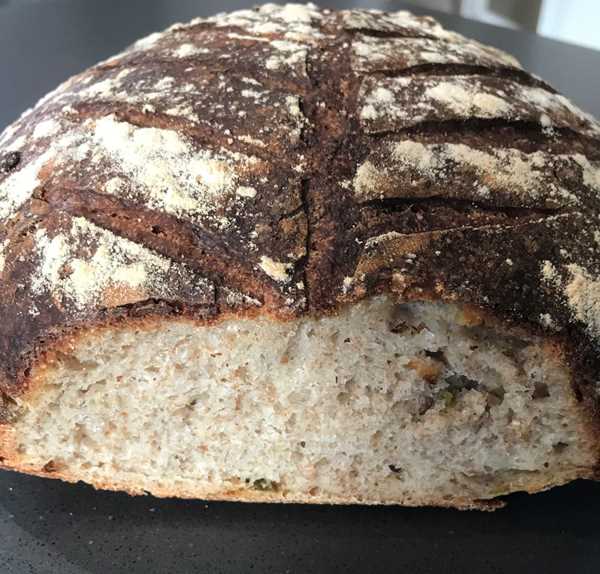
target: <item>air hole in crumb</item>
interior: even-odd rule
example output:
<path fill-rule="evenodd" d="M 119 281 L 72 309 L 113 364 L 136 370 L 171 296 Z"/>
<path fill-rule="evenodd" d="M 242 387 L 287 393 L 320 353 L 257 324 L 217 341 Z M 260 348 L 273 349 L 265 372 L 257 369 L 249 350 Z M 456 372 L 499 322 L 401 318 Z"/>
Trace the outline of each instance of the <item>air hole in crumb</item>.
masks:
<path fill-rule="evenodd" d="M 488 389 L 487 400 L 487 405 L 490 407 L 499 406 L 504 401 L 505 391 L 504 387 L 495 387 L 497 388 Z"/>
<path fill-rule="evenodd" d="M 351 378 L 346 381 L 345 385 L 344 385 L 347 392 L 351 393 L 355 392 L 358 388 L 358 384 L 355 382 L 353 378 Z"/>
<path fill-rule="evenodd" d="M 508 408 L 506 416 L 507 422 L 507 423 L 511 423 L 514 419 L 515 414 L 513 409 L 512 408 Z"/>
<path fill-rule="evenodd" d="M 340 404 L 345 405 L 349 403 L 351 399 L 353 393 L 357 390 L 358 386 L 356 382 L 351 378 L 344 383 L 344 391 L 339 392 L 337 395 L 337 400 Z"/>
<path fill-rule="evenodd" d="M 270 491 L 277 492 L 280 487 L 279 483 L 275 481 L 263 478 L 260 478 L 253 481 L 252 486 L 253 490 L 264 491 Z"/>
<path fill-rule="evenodd" d="M 443 350 L 438 349 L 437 351 L 433 351 L 425 350 L 424 353 L 427 357 L 435 360 L 448 366 L 448 362 L 445 354 Z"/>
<path fill-rule="evenodd" d="M 417 403 L 417 412 L 419 416 L 421 416 L 428 412 L 434 405 L 434 399 L 429 396 L 423 396 L 418 398 Z"/>
<path fill-rule="evenodd" d="M 397 306 L 394 310 L 394 316 L 391 321 L 389 327 L 391 333 L 398 334 L 409 333 L 413 335 L 417 334 L 426 329 L 426 325 L 424 323 L 416 321 L 414 316 L 410 310 L 402 306 Z"/>
<path fill-rule="evenodd" d="M 58 361 L 64 365 L 67 369 L 77 371 L 84 371 L 93 369 L 98 367 L 98 363 L 94 361 L 80 361 L 77 357 L 61 353 L 57 353 L 57 357 Z"/>
<path fill-rule="evenodd" d="M 370 443 L 371 447 L 376 448 L 380 445 L 381 440 L 382 436 L 382 432 L 378 430 L 371 436 Z"/>
<path fill-rule="evenodd" d="M 533 400 L 538 399 L 548 398 L 550 395 L 548 385 L 544 383 L 538 382 L 534 382 L 534 390 L 532 396 Z"/>
<path fill-rule="evenodd" d="M 308 493 L 312 496 L 316 496 L 320 493 L 320 489 L 317 487 L 313 487 L 309 489 Z"/>
<path fill-rule="evenodd" d="M 406 363 L 406 367 L 416 372 L 417 375 L 429 384 L 433 384 L 437 381 L 441 374 L 443 369 L 443 365 L 435 359 L 419 357 L 414 357 Z"/>
<path fill-rule="evenodd" d="M 50 460 L 43 466 L 42 470 L 45 472 L 50 473 L 57 472 L 59 469 L 59 465 L 56 461 L 52 460 Z"/>
<path fill-rule="evenodd" d="M 558 443 L 553 444 L 553 449 L 556 453 L 560 453 L 567 449 L 569 445 L 567 444 L 569 443 L 560 442 L 556 442 Z"/>
<path fill-rule="evenodd" d="M 477 389 L 479 384 L 476 380 L 471 379 L 464 375 L 458 374 L 453 374 L 448 377 L 445 380 L 448 385 L 449 389 L 453 391 L 457 391 Z"/>
<path fill-rule="evenodd" d="M 295 427 L 296 423 L 296 414 L 292 413 L 287 420 L 285 424 L 287 430 L 289 431 Z"/>

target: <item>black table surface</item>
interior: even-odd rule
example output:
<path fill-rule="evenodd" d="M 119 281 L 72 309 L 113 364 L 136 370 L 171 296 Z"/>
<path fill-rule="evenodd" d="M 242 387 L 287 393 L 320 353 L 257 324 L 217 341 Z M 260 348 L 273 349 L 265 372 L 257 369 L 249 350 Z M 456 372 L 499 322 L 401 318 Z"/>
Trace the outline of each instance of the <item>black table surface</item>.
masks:
<path fill-rule="evenodd" d="M 490 514 L 436 509 L 254 505 L 167 500 L 96 491 L 84 485 L 72 485 L 0 471 L 0 574 L 24 573 L 199 573 L 364 573 L 526 573 L 600 573 L 600 484 L 579 482 L 538 495 L 517 494 L 507 497 L 508 507 Z M 0 8 L 0 129 L 62 80 L 123 48 L 140 36 L 193 17 L 247 6 L 250 2 L 186 0 L 49 0 Z M 450 28 L 514 53 L 528 69 L 541 76 L 588 111 L 600 117 L 600 53 L 518 32 L 505 30 L 449 16 L 438 16 Z M 329 6 L 405 7 L 400 2 L 321 2 Z"/>

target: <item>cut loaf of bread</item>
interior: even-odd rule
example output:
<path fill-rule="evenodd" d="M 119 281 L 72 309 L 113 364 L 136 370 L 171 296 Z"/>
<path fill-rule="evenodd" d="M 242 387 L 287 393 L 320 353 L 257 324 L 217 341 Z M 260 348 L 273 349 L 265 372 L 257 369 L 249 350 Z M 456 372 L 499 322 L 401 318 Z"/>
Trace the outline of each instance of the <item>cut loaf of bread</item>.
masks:
<path fill-rule="evenodd" d="M 519 490 L 534 492 L 578 478 L 596 478 L 599 458 L 600 274 L 600 125 L 505 53 L 447 31 L 431 18 L 366 10 L 328 11 L 309 5 L 270 5 L 178 24 L 65 82 L 0 135 L 0 467 L 139 494 L 251 501 L 431 505 L 489 509 L 501 504 L 497 497 Z"/>

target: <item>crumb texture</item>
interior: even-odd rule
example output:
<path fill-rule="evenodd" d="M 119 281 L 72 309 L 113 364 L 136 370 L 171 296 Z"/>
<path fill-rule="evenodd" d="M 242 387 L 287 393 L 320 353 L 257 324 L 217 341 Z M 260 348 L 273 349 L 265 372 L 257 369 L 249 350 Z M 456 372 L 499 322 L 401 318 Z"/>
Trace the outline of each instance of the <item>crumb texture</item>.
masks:
<path fill-rule="evenodd" d="M 151 492 L 220 493 L 249 491 L 293 498 L 344 498 L 374 502 L 449 501 L 459 498 L 490 498 L 518 488 L 540 488 L 591 463 L 569 387 L 569 375 L 540 339 L 501 333 L 457 306 L 429 303 L 394 305 L 388 297 L 362 302 L 337 317 L 278 323 L 264 319 L 230 320 L 213 327 L 200 328 L 185 321 L 169 321 L 148 329 L 111 330 L 84 338 L 71 352 L 59 355 L 32 403 L 25 405 L 14 424 L 18 452 L 27 465 L 98 483 L 127 483 Z"/>

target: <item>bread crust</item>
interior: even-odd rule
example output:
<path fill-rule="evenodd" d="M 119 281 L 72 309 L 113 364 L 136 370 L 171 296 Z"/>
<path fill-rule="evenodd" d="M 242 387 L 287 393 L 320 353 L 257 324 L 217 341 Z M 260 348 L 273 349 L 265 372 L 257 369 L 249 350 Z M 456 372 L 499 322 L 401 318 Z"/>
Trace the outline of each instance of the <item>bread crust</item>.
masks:
<path fill-rule="evenodd" d="M 506 328 L 522 328 L 559 342 L 573 375 L 574 392 L 590 418 L 590 439 L 600 444 L 597 382 L 600 328 L 600 223 L 600 125 L 539 79 L 527 74 L 513 57 L 447 31 L 430 18 L 356 10 L 338 12 L 291 5 L 269 6 L 177 25 L 72 78 L 38 103 L 0 136 L 0 385 L 4 400 L 34 392 L 33 372 L 42 373 L 56 349 L 101 326 L 130 325 L 179 317 L 205 323 L 259 313 L 281 321 L 332 313 L 365 297 L 392 292 L 399 300 L 438 299 L 471 305 L 500 320 Z M 3 425 L 1 452 L 9 452 L 10 425 Z M 13 454 L 4 454 L 4 465 L 20 468 Z"/>

